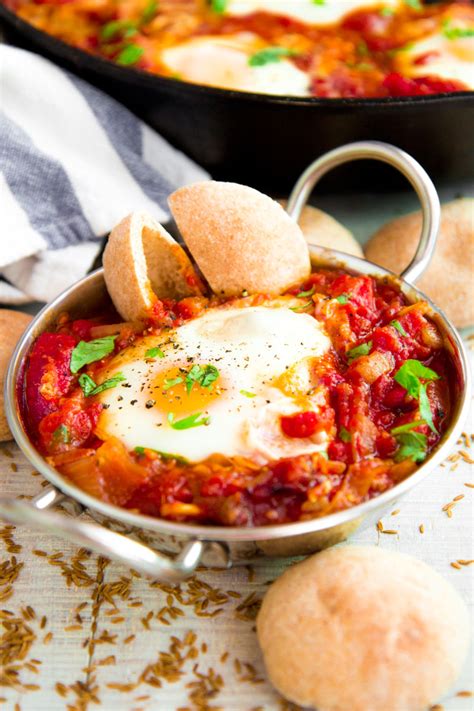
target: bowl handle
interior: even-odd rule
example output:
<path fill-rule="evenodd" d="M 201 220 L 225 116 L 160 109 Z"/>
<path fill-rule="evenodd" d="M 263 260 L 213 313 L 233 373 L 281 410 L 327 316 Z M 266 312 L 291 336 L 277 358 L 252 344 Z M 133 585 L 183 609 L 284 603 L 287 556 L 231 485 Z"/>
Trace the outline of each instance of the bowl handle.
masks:
<path fill-rule="evenodd" d="M 14 525 L 26 525 L 43 533 L 61 537 L 78 546 L 82 546 L 121 563 L 157 580 L 173 584 L 178 583 L 191 575 L 199 565 L 208 543 L 195 539 L 188 540 L 175 558 L 168 557 L 137 541 L 99 525 L 82 521 L 54 512 L 46 510 L 49 506 L 56 504 L 65 497 L 51 485 L 29 503 L 9 498 L 0 498 L 0 518 Z"/>
<path fill-rule="evenodd" d="M 396 168 L 407 178 L 419 197 L 421 204 L 423 221 L 420 240 L 415 255 L 410 263 L 400 276 L 410 283 L 416 282 L 428 267 L 434 253 L 440 225 L 440 204 L 437 192 L 428 174 L 414 158 L 402 150 L 390 144 L 376 141 L 362 141 L 345 145 L 328 152 L 313 162 L 302 174 L 295 185 L 288 200 L 287 211 L 292 219 L 298 221 L 302 210 L 316 184 L 327 172 L 340 165 L 354 160 L 367 159 L 379 160 Z"/>

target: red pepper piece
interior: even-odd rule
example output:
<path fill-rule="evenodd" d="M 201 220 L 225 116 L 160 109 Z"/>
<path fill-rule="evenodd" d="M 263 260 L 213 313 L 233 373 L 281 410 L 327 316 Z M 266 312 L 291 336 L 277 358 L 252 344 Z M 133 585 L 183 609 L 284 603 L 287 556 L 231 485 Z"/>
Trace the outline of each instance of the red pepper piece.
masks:
<path fill-rule="evenodd" d="M 318 417 L 316 413 L 311 411 L 307 411 L 288 416 L 281 417 L 281 426 L 283 431 L 286 436 L 294 438 L 304 438 L 312 436 L 318 430 Z"/>

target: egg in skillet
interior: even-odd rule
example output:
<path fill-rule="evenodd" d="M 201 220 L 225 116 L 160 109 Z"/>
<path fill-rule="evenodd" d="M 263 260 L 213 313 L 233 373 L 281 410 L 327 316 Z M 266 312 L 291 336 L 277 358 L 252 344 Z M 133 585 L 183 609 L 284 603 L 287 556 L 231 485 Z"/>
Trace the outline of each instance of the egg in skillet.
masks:
<path fill-rule="evenodd" d="M 114 357 L 100 377 L 105 379 L 121 373 L 125 379 L 118 387 L 101 393 L 100 399 L 105 408 L 100 417 L 96 433 L 103 439 L 117 437 L 131 450 L 142 447 L 178 454 L 191 461 L 200 461 L 216 452 L 229 456 L 247 456 L 257 463 L 326 449 L 327 434 L 322 431 L 311 437 L 294 439 L 282 434 L 280 418 L 306 409 L 315 412 L 328 403 L 313 374 L 313 366 L 330 350 L 330 342 L 318 321 L 311 316 L 290 309 L 295 300 L 288 296 L 288 305 L 278 305 L 214 308 L 177 328 L 156 336 L 143 337 Z"/>
<path fill-rule="evenodd" d="M 281 0 L 227 0 L 224 11 L 226 15 L 236 16 L 249 14 L 255 12 L 266 12 L 291 18 L 308 24 L 325 25 L 332 24 L 340 21 L 351 12 L 382 7 L 394 8 L 402 4 L 402 0 L 292 0 L 285 2 Z"/>
<path fill-rule="evenodd" d="M 410 45 L 405 49 L 397 53 L 394 59 L 395 69 L 405 76 L 414 78 L 426 76 L 434 76 L 444 80 L 461 82 L 468 89 L 474 89 L 474 24 L 463 17 L 445 20 L 440 30 Z"/>
<path fill-rule="evenodd" d="M 268 49 L 263 41 L 254 34 L 245 32 L 231 35 L 217 36 L 205 36 L 191 39 L 161 51 L 160 61 L 169 72 L 183 80 L 195 83 L 242 91 L 280 95 L 309 96 L 309 78 L 306 72 L 301 71 L 291 60 L 291 52 L 281 48 Z M 264 52 L 278 52 L 276 57 L 269 59 Z"/>

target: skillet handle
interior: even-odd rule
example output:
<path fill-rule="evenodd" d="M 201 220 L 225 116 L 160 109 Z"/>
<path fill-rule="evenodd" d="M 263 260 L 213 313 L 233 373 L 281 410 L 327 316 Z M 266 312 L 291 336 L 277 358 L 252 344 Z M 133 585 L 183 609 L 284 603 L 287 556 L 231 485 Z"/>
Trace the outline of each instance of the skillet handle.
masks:
<path fill-rule="evenodd" d="M 96 524 L 89 523 L 46 510 L 48 506 L 58 502 L 65 497 L 53 487 L 48 487 L 30 503 L 9 498 L 0 498 L 0 518 L 14 525 L 26 525 L 43 533 L 61 537 L 75 544 L 92 550 L 104 556 L 111 558 L 161 582 L 176 584 L 190 576 L 199 565 L 206 548 L 206 543 L 197 539 L 193 539 L 186 543 L 180 553 L 174 559 L 161 554 L 151 548 L 128 537 Z"/>
<path fill-rule="evenodd" d="M 354 160 L 373 159 L 389 164 L 399 170 L 408 180 L 416 192 L 420 200 L 423 220 L 420 240 L 415 254 L 411 262 L 400 276 L 410 283 L 415 283 L 428 267 L 434 253 L 440 225 L 440 204 L 437 192 L 428 174 L 416 160 L 404 151 L 390 144 L 376 141 L 362 141 L 345 145 L 328 152 L 313 162 L 302 174 L 295 185 L 288 200 L 287 211 L 294 221 L 298 221 L 302 210 L 316 184 L 327 172 L 340 165 Z"/>

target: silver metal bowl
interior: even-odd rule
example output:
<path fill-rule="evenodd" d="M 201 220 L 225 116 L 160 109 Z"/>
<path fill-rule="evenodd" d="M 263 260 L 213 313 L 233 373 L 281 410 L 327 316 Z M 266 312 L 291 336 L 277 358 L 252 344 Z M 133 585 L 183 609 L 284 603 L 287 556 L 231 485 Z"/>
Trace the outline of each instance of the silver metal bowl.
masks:
<path fill-rule="evenodd" d="M 423 214 L 422 234 L 416 255 L 402 275 L 398 276 L 365 260 L 312 246 L 310 252 L 315 266 L 339 265 L 353 272 L 396 281 L 411 302 L 426 300 L 432 309 L 431 315 L 441 330 L 457 371 L 457 389 L 450 424 L 438 445 L 422 465 L 408 478 L 376 498 L 346 510 L 319 518 L 294 523 L 256 527 L 225 527 L 179 523 L 138 514 L 100 501 L 76 487 L 48 464 L 31 442 L 22 421 L 18 399 L 17 382 L 26 358 L 36 338 L 44 331 L 54 328 L 59 314 L 66 311 L 74 318 L 82 318 L 110 303 L 102 270 L 94 272 L 64 292 L 38 314 L 20 340 L 10 362 L 5 385 L 5 401 L 8 420 L 13 436 L 27 459 L 51 484 L 30 502 L 0 497 L 0 517 L 16 525 L 25 524 L 45 533 L 55 534 L 107 556 L 163 581 L 176 582 L 190 575 L 199 564 L 225 568 L 233 564 L 254 562 L 263 556 L 290 556 L 307 554 L 340 542 L 362 526 L 374 524 L 387 508 L 423 479 L 447 456 L 460 434 L 469 403 L 470 379 L 466 352 L 457 331 L 440 309 L 412 285 L 428 266 L 434 250 L 439 229 L 440 207 L 435 189 L 428 175 L 414 159 L 395 147 L 377 142 L 362 142 L 341 147 L 316 160 L 299 179 L 289 199 L 288 212 L 296 220 L 317 181 L 330 169 L 345 162 L 367 158 L 380 160 L 395 167 L 407 177 L 419 196 Z M 93 524 L 48 509 L 68 501 L 73 502 L 76 515 L 85 509 L 98 523 Z"/>

